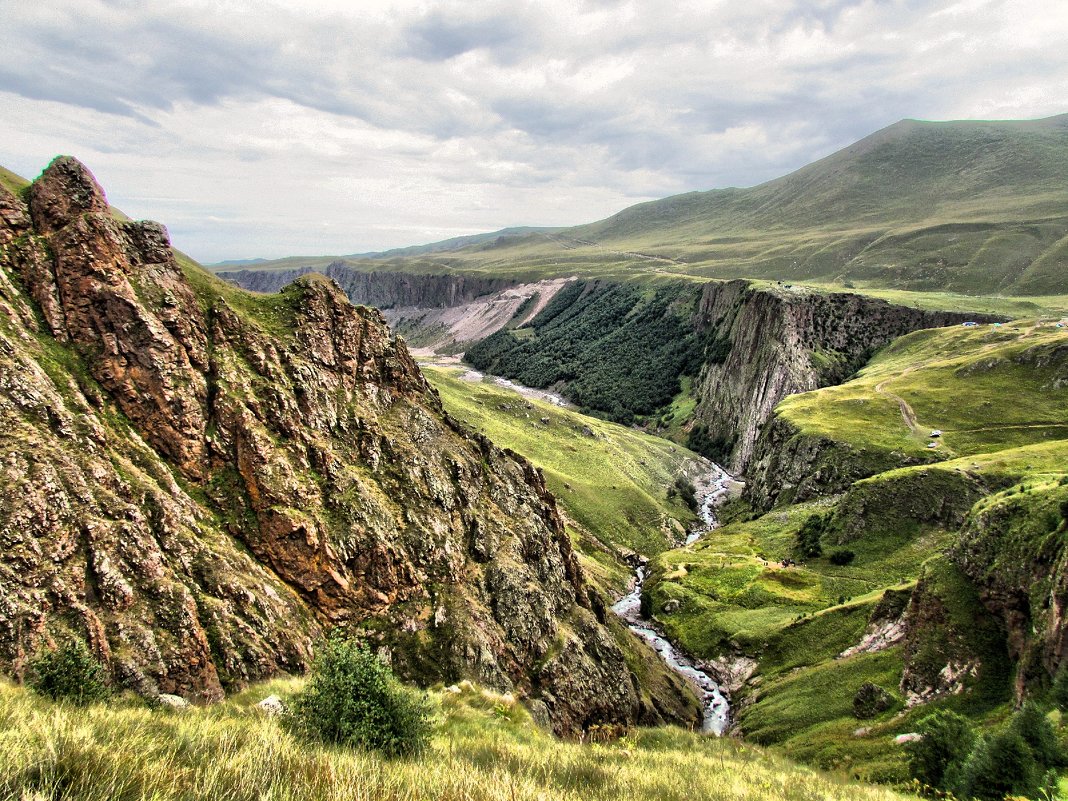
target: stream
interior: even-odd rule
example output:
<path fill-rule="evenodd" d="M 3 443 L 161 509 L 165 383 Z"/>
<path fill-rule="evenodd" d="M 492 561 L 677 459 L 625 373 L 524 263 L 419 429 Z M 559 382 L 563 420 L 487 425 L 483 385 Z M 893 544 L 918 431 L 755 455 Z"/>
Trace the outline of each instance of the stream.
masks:
<path fill-rule="evenodd" d="M 611 607 L 613 612 L 626 622 L 631 631 L 653 648 L 670 668 L 683 677 L 698 691 L 704 711 L 702 731 L 722 736 L 729 723 L 729 704 L 716 681 L 698 666 L 697 662 L 676 648 L 653 623 L 640 615 L 641 595 L 646 575 L 645 566 L 637 566 L 635 570 L 635 581 L 633 589 Z M 699 484 L 700 498 L 699 516 L 705 525 L 690 532 L 685 541 L 686 546 L 696 542 L 701 536 L 716 527 L 715 507 L 728 491 L 733 479 L 717 465 Z"/>

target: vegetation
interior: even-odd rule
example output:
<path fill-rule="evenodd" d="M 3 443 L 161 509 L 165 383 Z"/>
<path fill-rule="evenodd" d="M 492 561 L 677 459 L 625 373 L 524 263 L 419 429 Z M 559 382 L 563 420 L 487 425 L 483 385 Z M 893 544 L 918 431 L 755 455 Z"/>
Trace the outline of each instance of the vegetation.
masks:
<path fill-rule="evenodd" d="M 953 793 L 962 798 L 998 801 L 1009 796 L 1050 797 L 1055 790 L 1056 768 L 1064 764 L 1064 755 L 1059 747 L 1053 726 L 1036 704 L 1029 702 L 1013 715 L 1008 724 L 981 737 L 977 735 L 969 719 L 951 712 L 940 711 L 922 720 L 917 730 L 922 738 L 908 744 L 910 770 L 916 781 L 929 790 Z"/>
<path fill-rule="evenodd" d="M 426 749 L 430 736 L 430 707 L 421 695 L 399 684 L 387 666 L 366 647 L 353 641 L 334 636 L 326 642 L 313 663 L 306 687 L 293 698 L 291 714 L 286 718 L 293 731 L 331 743 L 366 748 L 391 756 L 418 754 Z"/>
<path fill-rule="evenodd" d="M 904 120 L 789 175 L 752 188 L 693 192 L 627 208 L 606 220 L 567 229 L 536 232 L 460 249 L 446 249 L 429 258 L 422 254 L 352 263 L 410 271 L 459 271 L 533 278 L 577 275 L 605 278 L 743 278 L 815 283 L 842 291 L 909 293 L 914 302 L 979 310 L 978 304 L 1017 316 L 1040 313 L 1026 304 L 1065 310 L 1064 265 L 1066 256 L 1068 163 L 1064 156 L 1068 127 L 1063 116 L 1037 121 L 932 123 Z M 279 268 L 331 261 L 324 257 L 276 263 Z M 919 293 L 939 293 L 924 300 Z"/>
<path fill-rule="evenodd" d="M 423 367 L 425 374 L 438 391 L 447 412 L 500 445 L 519 452 L 543 470 L 547 483 L 574 525 L 584 535 L 575 537 L 580 550 L 600 563 L 598 570 L 611 570 L 620 588 L 629 578 L 629 571 L 622 570 L 610 553 L 620 544 L 649 555 L 673 546 L 695 516 L 675 486 L 685 487 L 702 468 L 698 456 L 665 440 L 534 399 L 528 399 L 489 380 L 474 382 L 463 380 L 462 369 Z"/>
<path fill-rule="evenodd" d="M 1026 320 L 1009 324 L 922 330 L 900 338 L 878 354 L 853 380 L 841 385 L 789 397 L 776 410 L 805 434 L 924 460 L 971 456 L 1068 439 L 1068 393 L 1056 390 L 1057 380 L 1068 368 L 1068 352 L 1063 348 L 1068 332 L 1050 320 Z M 928 449 L 932 429 L 942 431 L 935 449 Z"/>
<path fill-rule="evenodd" d="M 527 386 L 545 388 L 560 385 L 565 396 L 585 410 L 628 425 L 637 417 L 658 414 L 681 392 L 680 376 L 697 374 L 708 344 L 693 330 L 690 320 L 698 296 L 694 288 L 684 283 L 649 289 L 632 284 L 605 284 L 576 281 L 564 287 L 528 325 L 515 329 L 505 329 L 470 347 L 464 357 L 476 368 L 519 381 Z"/>
<path fill-rule="evenodd" d="M 30 662 L 28 684 L 34 692 L 53 700 L 68 701 L 77 705 L 83 705 L 102 700 L 110 695 L 111 691 L 105 668 L 95 659 L 81 640 L 70 640 L 54 650 L 44 652 Z"/>
<path fill-rule="evenodd" d="M 538 729 L 512 696 L 492 694 L 462 683 L 458 692 L 433 692 L 438 723 L 426 753 L 418 758 L 384 760 L 374 753 L 295 738 L 275 721 L 251 708 L 253 703 L 271 692 L 287 698 L 300 690 L 300 682 L 290 680 L 257 687 L 216 706 L 177 713 L 149 708 L 135 698 L 75 710 L 38 699 L 8 684 L 0 683 L 0 751 L 4 756 L 4 770 L 0 772 L 0 801 L 47 798 L 87 801 L 151 798 L 160 801 L 206 798 L 324 801 L 331 799 L 433 799 L 437 801 L 553 801 L 580 798 L 595 801 L 693 801 L 696 797 L 743 801 L 889 801 L 903 797 L 886 788 L 865 787 L 838 775 L 823 775 L 729 738 L 709 738 L 676 729 L 634 730 L 615 740 L 595 744 L 565 743 Z"/>

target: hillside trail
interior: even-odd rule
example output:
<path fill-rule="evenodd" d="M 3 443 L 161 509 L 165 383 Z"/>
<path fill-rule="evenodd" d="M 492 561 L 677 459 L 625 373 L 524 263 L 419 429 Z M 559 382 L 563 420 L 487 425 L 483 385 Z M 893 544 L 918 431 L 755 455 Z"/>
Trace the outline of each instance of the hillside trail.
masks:
<path fill-rule="evenodd" d="M 907 368 L 899 374 L 885 379 L 876 385 L 874 389 L 877 393 L 893 400 L 898 404 L 903 421 L 913 434 L 920 434 L 920 428 L 914 411 L 908 402 L 900 396 L 883 388 L 888 382 L 896 378 L 902 378 L 917 368 L 915 364 Z"/>

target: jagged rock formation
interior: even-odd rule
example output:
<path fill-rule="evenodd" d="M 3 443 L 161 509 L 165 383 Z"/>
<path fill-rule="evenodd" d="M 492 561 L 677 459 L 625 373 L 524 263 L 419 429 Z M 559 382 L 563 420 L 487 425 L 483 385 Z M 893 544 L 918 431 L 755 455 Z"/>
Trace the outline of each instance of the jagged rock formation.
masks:
<path fill-rule="evenodd" d="M 521 458 L 463 430 L 446 415 L 402 342 L 391 339 L 379 311 L 353 307 L 333 281 L 309 275 L 276 297 L 252 297 L 175 260 L 162 225 L 116 219 L 91 174 L 74 159 L 61 156 L 19 198 L 0 187 L 0 614 L 0 661 L 17 675 L 36 650 L 69 633 L 87 640 L 119 681 L 147 693 L 174 693 L 199 700 L 216 700 L 229 687 L 281 671 L 302 671 L 323 628 L 342 624 L 386 645 L 399 672 L 423 679 L 468 676 L 541 702 L 558 732 L 570 732 L 595 722 L 660 718 L 655 710 L 641 708 L 639 689 L 606 622 L 603 603 L 586 585 L 555 505 L 539 473 Z"/>

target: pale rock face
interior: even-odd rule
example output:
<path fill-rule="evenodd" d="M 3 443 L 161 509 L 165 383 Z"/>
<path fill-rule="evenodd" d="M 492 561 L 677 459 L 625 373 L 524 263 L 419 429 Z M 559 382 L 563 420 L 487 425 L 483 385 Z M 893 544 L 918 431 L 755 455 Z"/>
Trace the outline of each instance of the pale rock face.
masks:
<path fill-rule="evenodd" d="M 278 696 L 272 694 L 262 700 L 255 705 L 256 709 L 269 717 L 275 717 L 285 713 L 286 707 Z"/>
<path fill-rule="evenodd" d="M 191 706 L 189 702 L 180 696 L 164 693 L 160 693 L 156 699 L 157 703 L 161 706 L 177 710 L 182 710 L 187 709 Z"/>
<path fill-rule="evenodd" d="M 94 178 L 74 159 L 55 160 L 22 200 L 0 190 L 0 480 L 0 664 L 19 675 L 28 658 L 66 632 L 85 638 L 119 683 L 150 695 L 173 694 L 198 702 L 219 700 L 227 689 L 282 672 L 303 672 L 325 628 L 341 625 L 389 651 L 398 673 L 420 679 L 454 681 L 465 675 L 544 706 L 556 732 L 570 733 L 596 722 L 631 722 L 647 714 L 614 634 L 599 620 L 558 510 L 539 472 L 522 459 L 463 429 L 446 415 L 403 343 L 390 337 L 380 312 L 352 306 L 335 283 L 317 276 L 303 278 L 277 298 L 256 300 L 176 263 L 162 225 L 116 220 Z"/>

